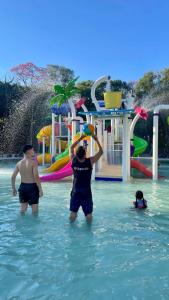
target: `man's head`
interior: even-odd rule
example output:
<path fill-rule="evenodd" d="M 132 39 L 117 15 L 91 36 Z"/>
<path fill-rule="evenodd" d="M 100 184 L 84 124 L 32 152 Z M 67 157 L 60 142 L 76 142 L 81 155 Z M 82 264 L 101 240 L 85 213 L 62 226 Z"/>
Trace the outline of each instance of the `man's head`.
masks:
<path fill-rule="evenodd" d="M 83 146 L 79 146 L 76 152 L 76 156 L 81 160 L 85 158 L 86 156 L 86 151 L 84 147 Z"/>
<path fill-rule="evenodd" d="M 23 151 L 24 155 L 25 155 L 31 158 L 34 157 L 34 153 L 35 155 L 34 151 L 33 146 L 29 144 L 28 144 L 23 147 Z"/>

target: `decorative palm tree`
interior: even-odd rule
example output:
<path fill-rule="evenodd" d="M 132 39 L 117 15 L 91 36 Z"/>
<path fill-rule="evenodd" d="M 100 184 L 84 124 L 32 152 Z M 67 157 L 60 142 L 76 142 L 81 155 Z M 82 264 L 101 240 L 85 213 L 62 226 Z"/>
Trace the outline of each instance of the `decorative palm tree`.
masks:
<path fill-rule="evenodd" d="M 69 81 L 66 85 L 62 86 L 63 85 L 55 85 L 54 88 L 55 96 L 51 99 L 50 104 L 53 105 L 56 103 L 57 103 L 59 107 L 64 103 L 68 101 L 69 99 L 77 94 L 78 94 L 79 90 L 78 89 L 75 85 L 75 84 L 79 77 L 77 77 L 74 79 Z"/>

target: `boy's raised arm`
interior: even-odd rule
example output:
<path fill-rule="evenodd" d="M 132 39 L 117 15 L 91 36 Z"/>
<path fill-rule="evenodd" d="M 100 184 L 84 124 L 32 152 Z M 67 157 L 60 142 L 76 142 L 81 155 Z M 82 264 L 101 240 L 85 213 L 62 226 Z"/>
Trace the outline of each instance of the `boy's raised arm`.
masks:
<path fill-rule="evenodd" d="M 91 163 L 93 164 L 97 162 L 99 160 L 103 153 L 103 150 L 101 145 L 99 141 L 97 136 L 96 135 L 92 135 L 93 138 L 96 142 L 99 149 L 98 151 L 94 156 L 90 157 Z"/>
<path fill-rule="evenodd" d="M 74 150 L 75 148 L 81 140 L 84 140 L 82 139 L 86 136 L 83 134 L 82 134 L 77 141 L 76 141 L 71 145 L 70 150 L 70 155 L 72 160 L 74 156 Z"/>

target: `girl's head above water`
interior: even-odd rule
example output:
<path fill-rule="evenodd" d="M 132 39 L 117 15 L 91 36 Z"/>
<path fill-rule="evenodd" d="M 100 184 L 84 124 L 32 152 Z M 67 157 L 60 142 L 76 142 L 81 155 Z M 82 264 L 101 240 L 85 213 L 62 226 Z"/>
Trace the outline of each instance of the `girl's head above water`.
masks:
<path fill-rule="evenodd" d="M 135 196 L 137 197 L 135 198 L 140 200 L 143 199 L 143 192 L 139 190 L 137 191 Z"/>
<path fill-rule="evenodd" d="M 138 190 L 135 195 L 136 199 L 133 203 L 135 207 L 136 208 L 140 208 L 142 209 L 147 208 L 147 202 L 144 198 L 143 193 L 142 191 Z"/>

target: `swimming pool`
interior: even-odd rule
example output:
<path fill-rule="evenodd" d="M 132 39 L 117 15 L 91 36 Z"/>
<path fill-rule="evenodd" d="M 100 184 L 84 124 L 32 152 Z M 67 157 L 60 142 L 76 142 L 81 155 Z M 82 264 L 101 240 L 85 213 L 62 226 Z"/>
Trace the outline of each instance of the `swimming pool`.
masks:
<path fill-rule="evenodd" d="M 129 184 L 105 182 L 93 182 L 94 208 L 94 220 L 91 226 L 86 224 L 81 211 L 78 220 L 75 224 L 68 224 L 69 193 L 71 188 L 71 182 L 47 183 L 43 184 L 45 195 L 40 203 L 40 213 L 38 217 L 32 217 L 30 211 L 24 217 L 18 214 L 19 206 L 18 199 L 10 197 L 10 177 L 11 167 L 6 164 L 0 170 L 0 299 L 21 300 L 33 300 L 37 299 L 48 300 L 62 300 L 66 299 L 89 300 L 130 299 L 135 300 L 146 299 L 150 300 L 169 299 L 169 192 L 168 181 L 156 183 L 138 180 Z M 135 192 L 138 188 L 144 190 L 149 206 L 148 211 L 135 211 L 131 206 Z"/>

